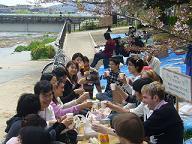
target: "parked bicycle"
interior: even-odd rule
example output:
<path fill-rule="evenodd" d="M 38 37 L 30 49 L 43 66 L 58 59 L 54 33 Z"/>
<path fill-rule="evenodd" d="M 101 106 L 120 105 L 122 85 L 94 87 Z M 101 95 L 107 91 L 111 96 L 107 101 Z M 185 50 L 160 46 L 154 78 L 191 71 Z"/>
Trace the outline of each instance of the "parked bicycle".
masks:
<path fill-rule="evenodd" d="M 66 63 L 69 61 L 69 57 L 68 59 L 67 56 L 64 54 L 63 49 L 59 44 L 55 43 L 55 45 L 57 48 L 57 50 L 55 55 L 53 61 L 49 63 L 43 68 L 42 73 L 52 72 L 52 70 L 58 67 L 65 67 Z"/>
<path fill-rule="evenodd" d="M 56 50 L 56 53 L 52 62 L 49 63 L 43 68 L 42 73 L 52 72 L 52 70 L 58 67 L 64 67 L 69 60 L 69 58 L 64 54 L 63 47 L 64 42 L 66 34 L 66 28 L 67 30 L 66 26 L 67 26 L 66 22 L 65 22 L 62 30 L 59 36 L 58 35 L 59 39 L 60 40 L 56 40 L 56 44 L 55 42 L 54 46 Z"/>

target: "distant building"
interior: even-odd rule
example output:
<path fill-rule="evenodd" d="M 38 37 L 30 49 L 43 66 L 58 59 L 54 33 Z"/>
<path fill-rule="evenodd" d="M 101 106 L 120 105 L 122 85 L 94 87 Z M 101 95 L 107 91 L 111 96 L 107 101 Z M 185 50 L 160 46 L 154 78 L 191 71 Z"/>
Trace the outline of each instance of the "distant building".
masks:
<path fill-rule="evenodd" d="M 16 5 L 15 8 L 17 10 L 28 10 L 33 6 L 31 5 Z"/>
<path fill-rule="evenodd" d="M 0 8 L 7 8 L 8 6 L 0 4 Z"/>
<path fill-rule="evenodd" d="M 49 12 L 48 8 L 36 7 L 34 7 L 29 10 L 33 13 L 40 13 L 38 12 L 43 13 L 49 13 Z"/>
<path fill-rule="evenodd" d="M 76 5 L 73 5 L 70 3 L 66 4 L 58 4 L 47 7 L 43 7 L 40 5 L 21 5 L 11 6 L 1 5 L 0 3 L 0 13 L 16 13 L 20 10 L 25 11 L 25 10 L 30 12 L 33 13 L 43 13 L 56 14 L 60 14 L 58 13 L 62 12 L 62 14 L 76 14 L 78 11 L 78 7 L 77 9 Z"/>
<path fill-rule="evenodd" d="M 0 4 L 0 13 L 11 13 L 11 10 L 8 6 Z"/>

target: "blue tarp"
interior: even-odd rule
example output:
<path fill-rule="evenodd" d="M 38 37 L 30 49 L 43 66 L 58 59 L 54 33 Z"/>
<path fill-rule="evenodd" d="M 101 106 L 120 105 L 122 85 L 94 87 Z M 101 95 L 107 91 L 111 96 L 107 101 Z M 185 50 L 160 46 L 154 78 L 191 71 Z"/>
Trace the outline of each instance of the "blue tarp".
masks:
<path fill-rule="evenodd" d="M 161 64 L 161 68 L 166 67 L 180 67 L 181 69 L 181 71 L 184 75 L 186 71 L 186 66 L 183 61 L 184 57 L 185 59 L 186 54 L 178 55 L 177 55 L 173 52 L 170 51 L 169 54 L 169 56 L 164 58 L 160 58 Z M 120 67 L 120 70 L 126 74 L 126 76 L 131 76 L 131 75 L 128 71 L 128 69 L 126 65 L 124 65 Z M 101 66 L 98 71 L 99 71 L 99 74 L 102 75 L 103 75 L 105 70 L 103 66 Z M 101 84 L 104 85 L 106 85 L 106 80 L 101 80 Z"/>
<path fill-rule="evenodd" d="M 192 144 L 192 138 L 187 140 L 183 143 L 186 144 Z"/>
<path fill-rule="evenodd" d="M 161 63 L 161 68 L 166 67 L 180 67 L 181 69 L 181 71 L 184 75 L 186 72 L 186 65 L 184 64 L 184 60 L 186 56 L 186 54 L 178 55 L 177 55 L 173 52 L 170 50 L 169 51 L 169 56 L 164 58 L 162 58 L 160 59 Z"/>
<path fill-rule="evenodd" d="M 169 53 L 168 57 L 162 58 L 160 58 L 161 64 L 161 68 L 166 67 L 180 67 L 181 69 L 181 71 L 184 75 L 186 71 L 186 66 L 183 61 L 186 55 L 187 54 L 177 55 L 173 52 L 170 50 L 169 49 Z M 185 130 L 190 130 L 188 129 L 192 130 L 192 122 L 188 121 L 189 120 L 184 120 L 184 124 Z M 128 77 L 132 75 L 128 72 L 128 69 L 126 65 L 124 65 L 120 67 L 120 70 L 125 73 Z M 122 38 L 127 36 L 124 34 L 111 34 L 111 37 L 114 38 L 120 37 Z M 101 66 L 98 71 L 100 75 L 103 75 L 105 70 L 103 66 Z M 104 86 L 106 86 L 106 80 L 102 79 L 101 81 L 101 85 Z"/>
<path fill-rule="evenodd" d="M 121 37 L 119 38 L 123 38 L 128 37 L 124 34 L 110 34 L 110 35 L 112 39 L 117 38 Z"/>

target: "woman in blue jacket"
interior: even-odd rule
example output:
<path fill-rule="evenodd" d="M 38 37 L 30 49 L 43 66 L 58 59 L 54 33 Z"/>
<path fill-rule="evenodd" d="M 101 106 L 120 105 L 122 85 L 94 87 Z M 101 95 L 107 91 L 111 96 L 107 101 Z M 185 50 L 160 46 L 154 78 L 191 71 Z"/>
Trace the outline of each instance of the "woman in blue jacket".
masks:
<path fill-rule="evenodd" d="M 189 44 L 187 48 L 188 48 L 188 51 L 185 59 L 186 69 L 186 75 L 192 76 L 192 44 Z"/>

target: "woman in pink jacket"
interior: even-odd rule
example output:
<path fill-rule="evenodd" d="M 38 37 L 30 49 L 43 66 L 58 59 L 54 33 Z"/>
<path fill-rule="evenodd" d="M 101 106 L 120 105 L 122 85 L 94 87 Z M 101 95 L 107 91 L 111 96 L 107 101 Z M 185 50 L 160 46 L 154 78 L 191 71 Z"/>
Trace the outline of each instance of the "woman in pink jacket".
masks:
<path fill-rule="evenodd" d="M 60 99 L 59 97 L 63 95 L 64 89 L 64 85 L 65 81 L 64 79 L 58 80 L 56 78 L 53 74 L 49 73 L 50 74 L 43 74 L 41 78 L 41 80 L 45 80 L 50 81 L 51 85 L 52 85 L 53 97 L 51 102 L 50 103 L 51 106 L 53 111 L 54 111 L 55 117 L 57 119 L 67 114 L 68 113 L 75 113 L 75 114 L 79 113 L 82 109 L 86 108 L 90 108 L 91 107 L 91 103 L 86 102 L 73 106 L 72 106 L 68 108 L 63 108 L 63 104 Z M 84 95 L 84 96 L 86 100 L 89 96 L 89 94 L 87 93 L 82 94 Z M 65 79 L 67 78 L 65 77 L 64 77 Z M 54 83 L 53 81 L 54 79 Z"/>
<path fill-rule="evenodd" d="M 56 118 L 66 115 L 68 113 L 73 113 L 77 114 L 82 110 L 86 108 L 91 108 L 92 104 L 91 102 L 84 102 L 75 106 L 73 106 L 69 108 L 65 108 L 65 110 L 62 106 L 62 103 L 59 98 L 59 97 L 63 95 L 64 87 L 64 83 L 62 81 L 58 81 L 57 86 L 56 86 L 54 90 L 53 88 L 53 98 L 50 104 L 53 108 Z M 89 93 L 84 93 L 84 96 L 85 94 L 88 98 L 89 97 Z"/>

